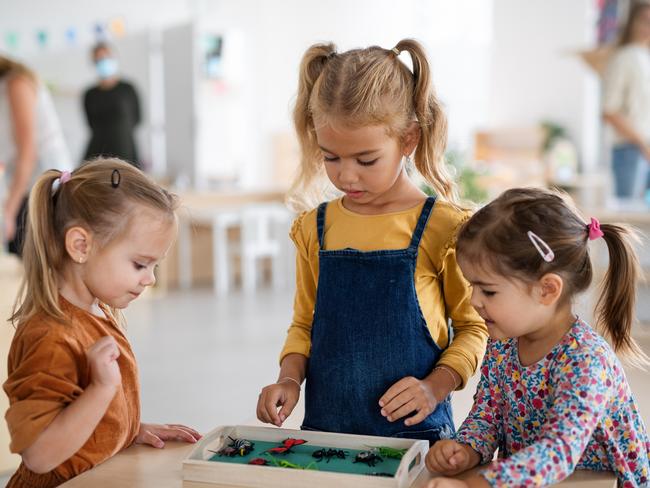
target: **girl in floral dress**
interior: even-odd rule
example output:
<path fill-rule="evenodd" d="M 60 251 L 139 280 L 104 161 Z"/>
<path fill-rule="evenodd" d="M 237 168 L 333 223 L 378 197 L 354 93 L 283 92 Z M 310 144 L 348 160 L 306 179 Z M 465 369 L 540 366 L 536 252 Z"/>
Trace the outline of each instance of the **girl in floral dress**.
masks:
<path fill-rule="evenodd" d="M 482 374 L 471 412 L 453 439 L 438 441 L 427 455 L 427 466 L 433 472 L 451 476 L 481 464 L 487 465 L 475 475 L 462 481 L 439 477 L 430 482 L 430 487 L 544 486 L 561 481 L 577 469 L 614 472 L 623 487 L 647 486 L 650 478 L 649 457 L 650 445 L 644 424 L 622 367 L 614 351 L 639 364 L 648 364 L 648 359 L 631 336 L 639 261 L 630 243 L 631 232 L 619 225 L 601 225 L 595 218 L 588 225 L 562 196 L 547 189 L 510 189 L 476 213 L 460 230 L 457 246 L 458 264 L 472 287 L 472 304 L 485 320 L 491 338 L 481 370 Z M 609 266 L 596 309 L 597 325 L 611 341 L 613 348 L 593 329 L 575 315 L 572 306 L 574 296 L 590 287 L 593 273 L 589 254 L 588 241 L 604 238 L 609 252 Z M 498 449 L 498 459 L 492 459 Z"/>

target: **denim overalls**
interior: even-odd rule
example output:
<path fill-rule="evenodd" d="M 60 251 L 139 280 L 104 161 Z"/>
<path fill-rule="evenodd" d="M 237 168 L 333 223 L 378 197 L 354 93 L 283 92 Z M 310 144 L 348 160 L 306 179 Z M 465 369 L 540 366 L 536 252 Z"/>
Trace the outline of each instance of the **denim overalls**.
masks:
<path fill-rule="evenodd" d="M 319 243 L 319 274 L 315 309 L 311 335 L 311 350 L 306 381 L 304 429 L 370 435 L 408 437 L 434 441 L 451 435 L 454 429 L 449 397 L 420 424 L 408 427 L 404 425 L 404 418 L 391 423 L 381 415 L 378 401 L 391 385 L 410 375 L 422 380 L 432 371 L 442 352 L 432 338 L 420 309 L 415 287 L 414 277 L 419 244 L 435 201 L 431 196 L 425 202 L 408 248 L 399 250 L 381 250 L 367 252 L 351 249 L 329 251 L 324 249 L 324 227 L 327 202 L 318 206 L 317 227 Z"/>

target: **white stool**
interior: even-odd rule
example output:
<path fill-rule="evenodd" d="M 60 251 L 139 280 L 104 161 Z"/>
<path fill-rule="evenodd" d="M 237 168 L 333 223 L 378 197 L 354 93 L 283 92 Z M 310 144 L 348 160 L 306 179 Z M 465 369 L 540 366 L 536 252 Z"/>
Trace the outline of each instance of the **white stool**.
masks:
<path fill-rule="evenodd" d="M 241 213 L 241 238 L 238 252 L 241 258 L 242 274 L 242 286 L 245 292 L 251 293 L 256 288 L 257 279 L 258 259 L 263 258 L 270 258 L 272 267 L 272 283 L 274 287 L 287 286 L 288 262 L 290 247 L 288 236 L 289 226 L 291 218 L 290 212 L 281 204 L 257 204 L 245 207 Z"/>
<path fill-rule="evenodd" d="M 262 258 L 270 258 L 272 266 L 272 283 L 274 287 L 286 286 L 291 263 L 290 257 L 292 248 L 288 236 L 291 214 L 284 206 L 278 203 L 268 203 L 235 207 L 231 206 L 194 210 L 188 218 L 180 218 L 178 243 L 179 255 L 179 284 L 182 289 L 189 289 L 192 283 L 191 234 L 191 227 L 193 223 L 209 224 L 212 228 L 213 284 L 215 295 L 222 296 L 229 292 L 231 283 L 231 263 L 234 257 L 239 257 L 241 262 L 242 286 L 246 292 L 253 292 L 256 288 L 258 261 Z M 240 241 L 236 243 L 229 242 L 228 229 L 237 227 L 241 229 Z"/>

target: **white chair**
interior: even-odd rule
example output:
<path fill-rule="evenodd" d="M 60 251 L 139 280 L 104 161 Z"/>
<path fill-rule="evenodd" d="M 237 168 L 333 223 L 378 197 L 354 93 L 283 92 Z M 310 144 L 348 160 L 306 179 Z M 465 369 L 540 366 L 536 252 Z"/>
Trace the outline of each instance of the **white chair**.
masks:
<path fill-rule="evenodd" d="M 292 247 L 288 238 L 288 233 L 292 215 L 281 203 L 261 203 L 243 206 L 229 206 L 208 208 L 193 210 L 188 218 L 181 218 L 178 238 L 179 258 L 179 284 L 182 289 L 189 289 L 192 283 L 191 230 L 193 223 L 209 224 L 212 228 L 213 284 L 215 294 L 219 296 L 226 295 L 230 290 L 233 276 L 232 265 L 236 258 L 240 258 L 241 266 L 242 288 L 249 293 L 255 291 L 258 275 L 259 259 L 270 258 L 272 267 L 272 286 L 277 287 L 287 286 L 292 262 L 290 258 Z M 240 240 L 234 242 L 228 239 L 228 229 L 240 227 Z"/>
<path fill-rule="evenodd" d="M 273 288 L 287 286 L 288 281 L 289 259 L 291 246 L 288 237 L 291 214 L 283 205 L 274 203 L 268 204 L 258 204 L 246 206 L 241 212 L 241 238 L 237 252 L 241 257 L 242 285 L 243 290 L 249 293 L 254 291 L 256 287 L 260 259 L 271 258 Z"/>

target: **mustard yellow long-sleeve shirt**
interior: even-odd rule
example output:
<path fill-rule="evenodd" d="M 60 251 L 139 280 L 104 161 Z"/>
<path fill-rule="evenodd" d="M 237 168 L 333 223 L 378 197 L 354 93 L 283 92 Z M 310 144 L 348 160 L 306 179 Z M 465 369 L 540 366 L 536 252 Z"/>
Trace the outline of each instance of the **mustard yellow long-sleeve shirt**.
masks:
<path fill-rule="evenodd" d="M 419 247 L 415 273 L 415 287 L 421 310 L 434 341 L 444 350 L 438 364 L 452 367 L 462 378 L 461 389 L 478 367 L 485 351 L 488 333 L 484 322 L 471 305 L 469 286 L 456 263 L 455 242 L 457 230 L 470 215 L 442 201 L 436 201 Z M 400 249 L 408 247 L 424 202 L 416 207 L 402 211 L 376 215 L 365 215 L 352 212 L 343 206 L 342 199 L 337 199 L 328 204 L 325 225 L 325 250 L 352 248 L 364 251 Z M 318 255 L 319 247 L 316 222 L 316 209 L 298 215 L 289 233 L 297 248 L 297 282 L 293 319 L 280 359 L 291 353 L 298 353 L 309 357 L 311 346 L 311 332 L 318 282 L 319 262 Z M 449 346 L 447 319 L 452 319 L 453 341 Z"/>

